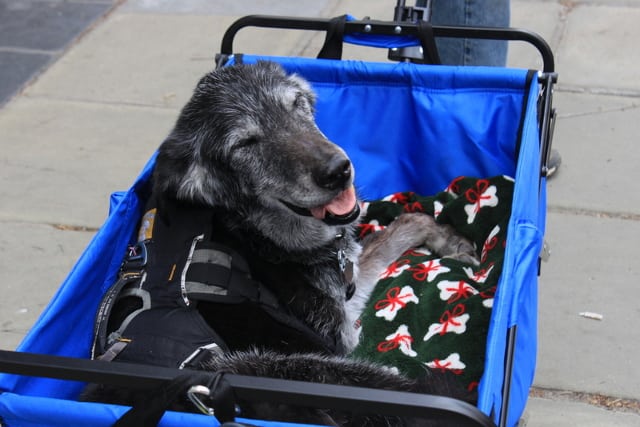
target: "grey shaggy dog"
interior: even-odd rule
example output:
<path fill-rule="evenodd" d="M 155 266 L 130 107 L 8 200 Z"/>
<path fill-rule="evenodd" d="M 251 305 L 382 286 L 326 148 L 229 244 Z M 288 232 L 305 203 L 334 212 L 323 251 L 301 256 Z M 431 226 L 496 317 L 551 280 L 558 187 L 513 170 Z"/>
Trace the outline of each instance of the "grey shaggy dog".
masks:
<path fill-rule="evenodd" d="M 454 232 L 450 227 L 436 224 L 431 217 L 420 214 L 403 214 L 385 229 L 361 243 L 354 238 L 354 228 L 359 218 L 359 205 L 353 185 L 354 169 L 346 153 L 323 135 L 314 122 L 315 96 L 308 82 L 296 75 L 289 75 L 278 65 L 267 61 L 252 65 L 236 65 L 211 72 L 200 80 L 191 99 L 183 109 L 172 132 L 160 147 L 153 180 L 153 191 L 160 199 L 215 210 L 219 228 L 242 244 L 254 276 L 259 278 L 286 309 L 322 338 L 337 343 L 333 352 L 308 352 L 291 342 L 283 348 L 253 347 L 258 333 L 249 329 L 241 332 L 243 344 L 223 353 L 214 354 L 198 367 L 212 371 L 447 395 L 467 398 L 447 376 L 425 369 L 424 378 L 412 379 L 399 375 L 395 369 L 346 357 L 357 345 L 359 332 L 356 323 L 382 270 L 408 248 L 425 245 L 441 255 L 477 264 L 477 257 L 471 243 Z M 281 405 L 253 404 L 241 403 L 243 416 L 341 426 L 390 425 L 432 425 L 422 420 L 357 415 L 329 410 L 314 410 Z M 356 287 L 352 296 L 348 291 L 353 283 Z M 103 389 L 102 397 L 110 397 Z"/>

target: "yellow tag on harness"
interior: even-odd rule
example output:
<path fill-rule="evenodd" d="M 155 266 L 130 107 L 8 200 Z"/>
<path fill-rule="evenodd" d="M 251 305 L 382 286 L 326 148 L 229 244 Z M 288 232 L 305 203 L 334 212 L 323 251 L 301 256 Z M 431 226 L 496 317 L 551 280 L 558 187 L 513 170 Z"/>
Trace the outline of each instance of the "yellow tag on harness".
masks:
<path fill-rule="evenodd" d="M 143 241 L 152 239 L 154 223 L 157 209 L 153 208 L 148 211 L 143 215 L 138 235 L 138 241 Z"/>

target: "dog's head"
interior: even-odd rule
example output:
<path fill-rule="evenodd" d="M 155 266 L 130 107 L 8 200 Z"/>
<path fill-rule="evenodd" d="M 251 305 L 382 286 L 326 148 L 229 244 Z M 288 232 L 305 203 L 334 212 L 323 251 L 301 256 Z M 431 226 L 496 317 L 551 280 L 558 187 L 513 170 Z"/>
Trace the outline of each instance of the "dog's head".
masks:
<path fill-rule="evenodd" d="M 315 124 L 314 115 L 315 96 L 308 82 L 296 75 L 287 75 L 279 65 L 267 61 L 252 65 L 238 65 L 219 69 L 204 76 L 199 82 L 191 99 L 183 109 L 172 132 L 160 148 L 156 167 L 155 182 L 158 189 L 181 200 L 213 206 L 222 206 L 228 209 L 242 209 L 242 204 L 255 203 L 312 221 L 339 224 L 351 223 L 358 218 L 358 206 L 353 186 L 353 166 L 344 151 L 325 137 Z"/>

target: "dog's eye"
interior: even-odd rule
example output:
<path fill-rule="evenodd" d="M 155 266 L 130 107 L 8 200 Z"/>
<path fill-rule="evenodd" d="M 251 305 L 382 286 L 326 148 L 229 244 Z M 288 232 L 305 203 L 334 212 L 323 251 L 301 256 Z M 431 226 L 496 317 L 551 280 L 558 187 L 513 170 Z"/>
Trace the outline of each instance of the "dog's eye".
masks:
<path fill-rule="evenodd" d="M 261 140 L 259 140 L 258 136 L 253 135 L 242 139 L 238 142 L 236 146 L 237 148 L 241 148 L 257 144 Z"/>

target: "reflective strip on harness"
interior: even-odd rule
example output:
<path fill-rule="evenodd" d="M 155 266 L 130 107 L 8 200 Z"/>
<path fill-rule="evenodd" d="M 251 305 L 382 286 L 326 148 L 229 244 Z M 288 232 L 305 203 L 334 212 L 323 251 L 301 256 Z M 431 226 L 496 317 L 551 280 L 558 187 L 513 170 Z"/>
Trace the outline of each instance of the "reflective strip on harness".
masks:
<path fill-rule="evenodd" d="M 219 250 L 213 249 L 198 249 L 194 251 L 191 262 L 194 264 L 199 263 L 203 263 L 216 264 L 228 269 L 230 269 L 232 262 L 232 258 L 230 254 Z"/>
<path fill-rule="evenodd" d="M 196 248 L 191 256 L 190 262 L 184 274 L 185 280 L 182 285 L 183 295 L 188 299 L 194 295 L 205 295 L 226 296 L 232 275 L 232 265 L 233 259 L 232 255 L 224 251 L 212 248 Z"/>
<path fill-rule="evenodd" d="M 222 348 L 218 344 L 214 342 L 214 343 L 199 347 L 191 354 L 179 365 L 179 369 L 183 369 L 186 367 L 197 369 L 200 363 L 205 360 L 207 356 L 208 356 L 212 353 L 222 354 L 223 352 Z"/>
<path fill-rule="evenodd" d="M 186 275 L 193 258 L 193 254 L 196 248 L 196 244 L 204 239 L 204 234 L 195 237 L 191 244 L 189 253 L 183 269 L 181 275 L 181 280 L 180 285 L 182 298 L 187 307 L 190 305 L 190 301 L 187 295 L 186 284 L 185 286 L 186 280 Z"/>
<path fill-rule="evenodd" d="M 225 288 L 221 287 L 198 282 L 193 282 L 189 281 L 184 283 L 184 289 L 187 295 L 200 294 L 207 294 L 221 296 L 226 296 L 229 291 Z"/>
<path fill-rule="evenodd" d="M 233 259 L 232 255 L 221 250 L 210 248 L 198 248 L 193 253 L 187 273 L 185 275 L 185 281 L 182 288 L 188 298 L 194 294 L 207 294 L 221 296 L 227 296 L 229 285 L 234 274 L 232 265 Z"/>

